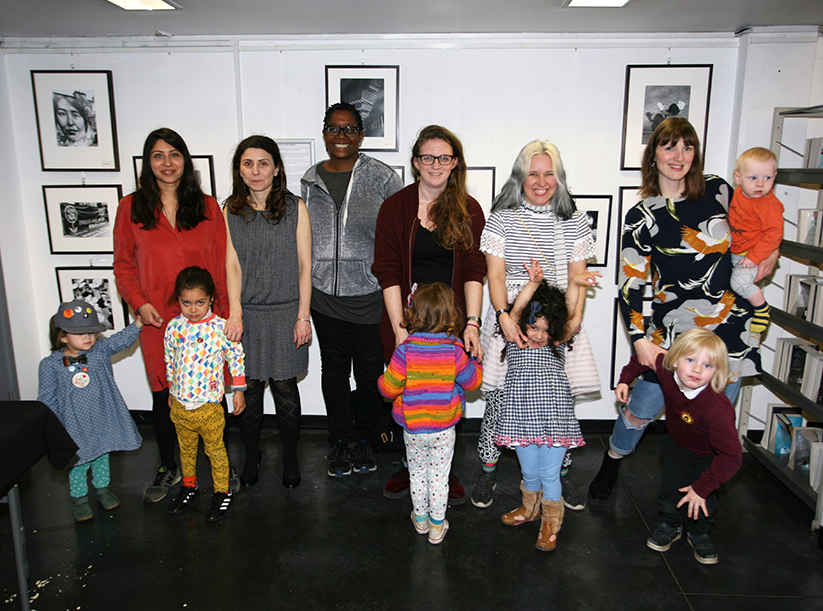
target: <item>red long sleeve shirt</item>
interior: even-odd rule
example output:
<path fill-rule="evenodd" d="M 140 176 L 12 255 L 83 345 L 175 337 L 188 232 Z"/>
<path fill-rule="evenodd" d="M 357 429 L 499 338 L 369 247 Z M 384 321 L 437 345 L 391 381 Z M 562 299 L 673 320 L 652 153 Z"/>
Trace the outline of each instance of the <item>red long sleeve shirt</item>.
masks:
<path fill-rule="evenodd" d="M 715 455 L 713 463 L 691 487 L 703 500 L 738 471 L 742 463 L 742 452 L 735 425 L 735 411 L 726 394 L 714 392 L 709 385 L 693 399 L 688 399 L 678 386 L 673 373 L 663 367 L 663 353 L 657 357 L 655 370 L 664 395 L 667 431 L 678 445 L 689 452 L 702 456 Z M 628 384 L 649 369 L 638 362 L 634 354 L 628 364 L 623 369 L 618 382 Z"/>

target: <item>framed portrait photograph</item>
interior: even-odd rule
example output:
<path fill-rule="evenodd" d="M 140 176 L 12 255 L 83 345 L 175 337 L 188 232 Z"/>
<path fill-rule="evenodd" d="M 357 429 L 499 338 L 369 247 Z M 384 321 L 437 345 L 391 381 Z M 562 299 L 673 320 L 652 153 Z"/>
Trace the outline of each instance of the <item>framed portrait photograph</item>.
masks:
<path fill-rule="evenodd" d="M 491 208 L 495 193 L 495 187 L 496 167 L 467 167 L 466 183 L 468 194 L 476 200 L 477 200 L 483 210 L 485 216 L 487 219 L 491 212 Z"/>
<path fill-rule="evenodd" d="M 43 186 L 45 208 L 51 254 L 113 254 L 113 230 L 118 202 L 122 197 L 122 189 L 120 185 L 74 185 L 72 186 Z"/>
<path fill-rule="evenodd" d="M 671 117 L 682 117 L 690 122 L 701 140 L 702 152 L 705 152 L 713 64 L 694 65 L 627 65 L 626 76 L 621 162 L 620 170 L 639 170 L 643 151 L 654 129 L 665 119 Z"/>
<path fill-rule="evenodd" d="M 326 76 L 326 107 L 338 102 L 350 102 L 360 111 L 364 127 L 364 138 L 360 151 L 399 151 L 399 66 L 325 66 Z"/>
<path fill-rule="evenodd" d="M 611 212 L 612 208 L 612 195 L 573 195 L 577 208 L 587 216 L 595 244 L 595 261 L 587 263 L 589 267 L 606 267 L 608 263 Z"/>
<path fill-rule="evenodd" d="M 286 184 L 289 191 L 298 196 L 301 192 L 301 179 L 307 170 L 315 164 L 315 141 L 311 138 L 304 139 L 280 139 L 276 140 L 286 174 Z"/>
<path fill-rule="evenodd" d="M 56 272 L 59 294 L 61 303 L 71 301 L 75 299 L 82 299 L 94 307 L 98 313 L 102 323 L 106 328 L 105 335 L 122 330 L 128 323 L 128 308 L 117 292 L 113 267 L 57 267 Z"/>
<path fill-rule="evenodd" d="M 216 198 L 216 185 L 213 159 L 213 155 L 191 155 L 195 173 L 200 184 L 202 191 L 206 194 Z M 142 168 L 142 156 L 133 156 L 133 164 L 136 190 Z"/>
<path fill-rule="evenodd" d="M 119 171 L 119 162 L 113 93 L 112 71 L 42 71 L 32 70 L 31 74 L 41 160 L 42 171 Z"/>
<path fill-rule="evenodd" d="M 633 348 L 621 316 L 619 308 L 619 300 L 615 297 L 613 316 L 612 349 L 610 373 L 610 389 L 614 390 L 619 381 L 620 374 L 624 366 L 628 364 L 633 352 Z M 643 307 L 644 329 L 647 325 L 651 314 L 652 298 L 643 298 Z"/>

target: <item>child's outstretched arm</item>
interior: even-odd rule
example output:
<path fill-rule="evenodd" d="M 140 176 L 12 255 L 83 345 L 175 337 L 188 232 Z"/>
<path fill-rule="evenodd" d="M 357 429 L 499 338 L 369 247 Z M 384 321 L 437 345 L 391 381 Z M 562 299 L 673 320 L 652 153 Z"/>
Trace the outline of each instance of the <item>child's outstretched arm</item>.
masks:
<path fill-rule="evenodd" d="M 544 274 L 539 262 L 537 259 L 532 258 L 529 263 L 523 264 L 529 275 L 529 280 L 523 288 L 513 304 L 510 317 L 518 324 L 525 308 L 529 304 L 537 289 L 543 281 Z"/>

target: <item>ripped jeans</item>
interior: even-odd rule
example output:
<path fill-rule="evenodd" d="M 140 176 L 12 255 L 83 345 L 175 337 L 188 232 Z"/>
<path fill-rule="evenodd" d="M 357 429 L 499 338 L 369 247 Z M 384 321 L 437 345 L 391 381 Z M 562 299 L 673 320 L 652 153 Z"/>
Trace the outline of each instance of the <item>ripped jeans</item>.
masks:
<path fill-rule="evenodd" d="M 625 456 L 632 453 L 643 434 L 646 427 L 654 419 L 664 406 L 663 394 L 659 384 L 638 379 L 633 389 L 628 403 L 622 410 L 615 423 L 609 442 L 610 449 L 615 453 Z M 733 405 L 740 390 L 740 379 L 732 383 L 728 384 L 724 392 Z M 640 419 L 645 419 L 646 423 L 638 430 L 626 419 L 625 410 L 629 410 L 631 414 Z"/>

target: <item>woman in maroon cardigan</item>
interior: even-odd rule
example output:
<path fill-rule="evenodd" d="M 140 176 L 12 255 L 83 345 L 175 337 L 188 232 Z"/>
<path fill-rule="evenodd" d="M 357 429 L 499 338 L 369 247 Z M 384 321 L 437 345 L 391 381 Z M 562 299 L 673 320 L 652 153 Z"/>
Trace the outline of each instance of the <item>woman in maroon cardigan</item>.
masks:
<path fill-rule="evenodd" d="M 409 335 L 400 326 L 404 307 L 413 286 L 440 281 L 451 287 L 454 292 L 456 305 L 467 319 L 463 339 L 467 352 L 481 361 L 483 354 L 479 334 L 482 299 L 482 283 L 486 273 L 485 256 L 479 251 L 480 237 L 485 223 L 482 208 L 466 191 L 466 165 L 460 140 L 446 128 L 434 125 L 422 129 L 412 150 L 412 169 L 416 182 L 387 199 L 383 204 L 377 219 L 375 242 L 375 261 L 371 269 L 382 287 L 384 299 L 384 313 L 381 325 L 381 335 L 386 361 L 390 359 L 394 349 Z M 399 498 L 409 490 L 408 470 L 403 469 L 392 477 L 383 493 L 389 498 Z M 457 504 L 465 501 L 465 493 L 455 477 L 450 475 L 450 503 Z"/>

